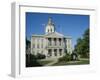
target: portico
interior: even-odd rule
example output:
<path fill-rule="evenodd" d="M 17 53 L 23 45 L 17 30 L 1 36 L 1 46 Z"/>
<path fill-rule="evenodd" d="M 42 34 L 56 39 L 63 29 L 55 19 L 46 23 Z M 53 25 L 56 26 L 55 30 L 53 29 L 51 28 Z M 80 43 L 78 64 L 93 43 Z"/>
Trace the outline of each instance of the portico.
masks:
<path fill-rule="evenodd" d="M 52 58 L 59 57 L 63 56 L 64 52 L 64 49 L 59 49 L 61 48 L 55 49 L 57 48 L 53 49 L 48 49 L 47 52 L 48 50 L 47 56 L 48 58 L 52 57 L 54 57 Z"/>
<path fill-rule="evenodd" d="M 46 38 L 47 43 L 46 46 L 47 54 L 47 58 L 54 58 L 61 57 L 66 53 L 64 52 L 66 48 L 64 48 L 65 46 L 65 41 L 63 36 L 58 34 L 57 32 L 53 33 L 52 35 L 52 33 L 45 36 Z M 52 37 L 51 38 L 51 36 L 52 36 Z"/>
<path fill-rule="evenodd" d="M 64 39 L 62 38 L 47 38 L 48 42 L 48 46 L 64 46 Z"/>

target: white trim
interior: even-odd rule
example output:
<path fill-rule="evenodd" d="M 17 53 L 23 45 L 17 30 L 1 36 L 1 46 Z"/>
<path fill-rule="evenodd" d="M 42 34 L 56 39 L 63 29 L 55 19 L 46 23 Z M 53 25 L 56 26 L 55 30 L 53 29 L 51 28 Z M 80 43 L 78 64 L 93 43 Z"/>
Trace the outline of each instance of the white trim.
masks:
<path fill-rule="evenodd" d="M 20 51 L 19 48 L 20 50 L 19 38 L 20 34 L 18 33 L 20 33 L 19 24 L 19 6 L 17 4 L 13 3 L 12 4 L 12 23 L 11 27 L 12 31 L 11 35 L 13 36 L 11 36 L 12 40 L 12 47 L 11 45 L 12 49 L 11 48 L 12 52 L 11 54 L 12 54 L 11 58 L 12 58 L 11 62 L 12 60 L 11 65 L 12 63 L 11 68 L 12 66 L 11 75 L 15 77 L 16 77 L 20 75 L 20 66 L 19 63 L 20 63 L 19 59 L 20 61 L 19 57 L 20 59 L 19 53 L 20 55 Z"/>
<path fill-rule="evenodd" d="M 42 75 L 40 76 L 53 75 L 57 74 L 58 75 L 71 74 L 69 73 L 73 74 L 95 72 L 96 70 L 96 65 L 97 65 L 95 61 L 96 61 L 96 58 L 97 54 L 95 52 L 95 47 L 93 46 L 90 47 L 91 51 L 91 60 L 90 58 L 91 62 L 90 65 L 86 65 L 74 66 L 75 67 L 71 66 L 67 66 L 51 67 L 43 67 L 27 68 L 26 70 L 25 65 L 25 39 L 24 41 L 25 37 L 25 26 L 24 22 L 25 18 L 25 13 L 26 11 L 35 12 L 41 12 L 46 13 L 44 12 L 52 13 L 67 14 L 65 13 L 78 14 L 91 15 L 90 18 L 90 27 L 91 25 L 90 30 L 91 28 L 90 34 L 90 38 L 91 42 L 90 40 L 91 45 L 94 45 L 95 43 L 95 37 L 94 39 L 95 33 L 95 13 L 96 9 L 94 8 L 80 7 L 82 6 L 77 7 L 69 6 L 64 6 L 66 7 L 62 6 L 63 7 L 55 6 L 50 6 L 48 7 L 45 5 L 38 6 L 34 4 L 34 7 L 33 4 L 21 3 L 22 4 L 18 3 L 13 3 L 12 6 L 12 76 L 16 77 L 23 76 L 37 76 Z M 32 7 L 29 7 L 30 6 Z"/>

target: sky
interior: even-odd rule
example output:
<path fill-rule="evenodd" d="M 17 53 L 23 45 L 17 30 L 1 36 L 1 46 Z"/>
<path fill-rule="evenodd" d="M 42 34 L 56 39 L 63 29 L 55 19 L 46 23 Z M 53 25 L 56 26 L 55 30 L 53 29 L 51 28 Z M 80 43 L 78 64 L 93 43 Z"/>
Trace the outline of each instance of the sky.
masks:
<path fill-rule="evenodd" d="M 60 14 L 56 13 L 58 14 L 53 13 L 55 14 L 47 13 L 38 13 L 30 12 L 26 12 L 26 36 L 29 40 L 31 38 L 32 34 L 39 34 L 37 35 L 45 34 L 45 29 L 48 22 L 49 17 L 51 17 L 53 22 L 55 25 L 56 31 L 64 35 L 65 36 L 71 36 L 72 40 L 72 45 L 73 49 L 76 43 L 77 43 L 77 39 L 81 37 L 82 37 L 82 34 L 83 36 L 85 30 L 88 28 L 89 28 L 89 24 L 90 18 L 89 20 L 89 15 L 85 15 L 73 14 Z"/>

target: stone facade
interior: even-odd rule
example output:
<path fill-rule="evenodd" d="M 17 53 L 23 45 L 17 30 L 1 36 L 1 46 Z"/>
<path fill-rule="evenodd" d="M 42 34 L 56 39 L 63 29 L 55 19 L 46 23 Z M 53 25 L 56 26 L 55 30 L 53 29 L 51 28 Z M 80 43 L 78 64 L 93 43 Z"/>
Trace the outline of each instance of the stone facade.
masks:
<path fill-rule="evenodd" d="M 45 58 L 58 58 L 64 56 L 66 51 L 67 51 L 67 53 L 71 54 L 72 52 L 71 37 L 67 36 L 63 36 L 65 35 L 59 33 L 55 31 L 55 25 L 53 23 L 51 18 L 50 17 L 46 26 L 45 33 L 44 35 L 32 35 L 31 40 L 31 54 L 37 55 L 38 53 L 43 54 L 47 57 Z"/>

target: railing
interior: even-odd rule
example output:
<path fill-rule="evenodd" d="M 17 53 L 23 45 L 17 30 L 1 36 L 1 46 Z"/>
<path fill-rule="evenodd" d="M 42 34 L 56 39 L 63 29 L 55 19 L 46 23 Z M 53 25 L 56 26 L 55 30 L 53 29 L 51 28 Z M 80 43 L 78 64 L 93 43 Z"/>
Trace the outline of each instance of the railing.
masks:
<path fill-rule="evenodd" d="M 53 45 L 48 45 L 44 48 L 65 48 L 65 46 L 63 45 L 59 46 L 55 45 L 57 46 Z"/>

